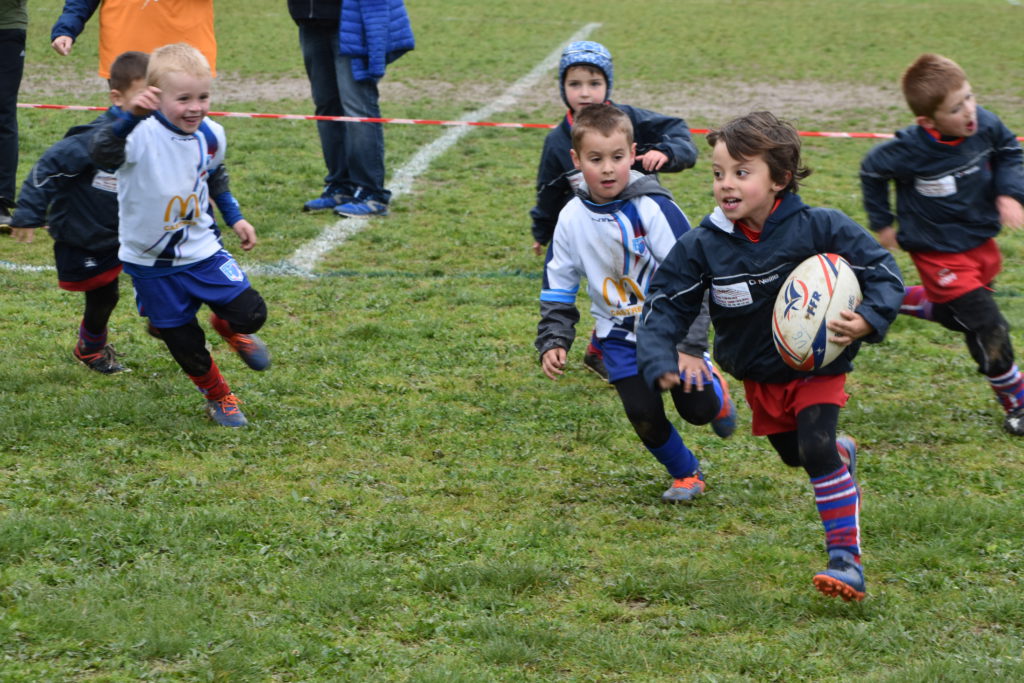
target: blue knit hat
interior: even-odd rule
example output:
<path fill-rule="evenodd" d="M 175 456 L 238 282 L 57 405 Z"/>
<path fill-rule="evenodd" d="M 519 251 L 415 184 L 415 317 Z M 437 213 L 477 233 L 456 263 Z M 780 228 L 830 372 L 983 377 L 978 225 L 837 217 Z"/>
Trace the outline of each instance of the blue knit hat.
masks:
<path fill-rule="evenodd" d="M 602 71 L 606 79 L 607 87 L 605 99 L 610 99 L 613 81 L 613 66 L 611 53 L 602 44 L 592 41 L 576 41 L 568 45 L 562 53 L 559 65 L 559 84 L 561 96 L 564 102 L 569 105 L 566 97 L 564 80 L 565 74 L 569 67 L 577 65 L 587 65 L 595 67 Z"/>

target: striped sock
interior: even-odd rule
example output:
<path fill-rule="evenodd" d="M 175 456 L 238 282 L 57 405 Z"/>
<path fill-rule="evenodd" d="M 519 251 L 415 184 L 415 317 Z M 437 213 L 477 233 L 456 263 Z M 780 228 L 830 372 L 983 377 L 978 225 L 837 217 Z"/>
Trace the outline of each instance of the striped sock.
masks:
<path fill-rule="evenodd" d="M 667 441 L 663 445 L 656 448 L 647 447 L 650 452 L 664 465 L 673 478 L 685 478 L 698 471 L 700 467 L 698 459 L 685 445 L 677 430 L 670 425 L 671 432 Z"/>
<path fill-rule="evenodd" d="M 208 400 L 214 400 L 222 398 L 232 392 L 221 374 L 218 367 L 215 362 L 211 359 L 211 366 L 207 373 L 201 376 L 193 376 L 189 375 L 190 378 L 200 391 Z"/>
<path fill-rule="evenodd" d="M 933 303 L 928 300 L 923 285 L 905 287 L 905 294 L 900 309 L 901 314 L 911 315 L 926 320 L 934 320 L 932 313 Z"/>
<path fill-rule="evenodd" d="M 108 338 L 107 328 L 104 328 L 102 332 L 98 334 L 91 333 L 85 326 L 83 322 L 80 326 L 78 334 L 78 344 L 79 352 L 83 354 L 90 354 L 99 352 L 106 346 Z"/>
<path fill-rule="evenodd" d="M 826 533 L 826 546 L 828 551 L 840 549 L 852 553 L 855 562 L 860 563 L 860 540 L 859 519 L 860 501 L 858 489 L 844 464 L 839 469 L 829 474 L 810 480 L 814 490 L 816 505 Z"/>
<path fill-rule="evenodd" d="M 1015 363 L 1009 372 L 996 376 L 989 376 L 988 381 L 1007 414 L 1024 407 L 1024 378 Z"/>

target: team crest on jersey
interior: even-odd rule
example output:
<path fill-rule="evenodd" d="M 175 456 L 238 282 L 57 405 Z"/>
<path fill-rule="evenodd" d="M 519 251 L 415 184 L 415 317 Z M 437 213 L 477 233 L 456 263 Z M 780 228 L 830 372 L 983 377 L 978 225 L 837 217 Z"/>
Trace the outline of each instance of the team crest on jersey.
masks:
<path fill-rule="evenodd" d="M 220 266 L 220 269 L 229 280 L 237 282 L 240 282 L 244 280 L 244 274 L 240 267 L 234 259 L 231 259 Z"/>
<path fill-rule="evenodd" d="M 634 237 L 632 240 L 633 251 L 637 254 L 640 255 L 644 254 L 646 250 L 646 240 L 642 237 Z"/>

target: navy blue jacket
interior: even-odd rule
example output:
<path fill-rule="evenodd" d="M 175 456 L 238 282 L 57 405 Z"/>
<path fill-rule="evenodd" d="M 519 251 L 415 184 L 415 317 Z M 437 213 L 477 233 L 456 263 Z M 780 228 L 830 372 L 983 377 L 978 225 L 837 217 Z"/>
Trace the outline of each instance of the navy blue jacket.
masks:
<path fill-rule="evenodd" d="M 116 183 L 113 175 L 99 170 L 89 156 L 89 144 L 97 130 L 117 119 L 113 108 L 90 123 L 73 127 L 68 130 L 64 138 L 49 148 L 34 165 L 22 186 L 11 227 L 36 228 L 49 225 L 49 231 L 54 240 L 68 243 L 87 251 L 100 252 L 118 249 L 118 205 Z"/>
<path fill-rule="evenodd" d="M 912 125 L 896 133 L 896 138 L 874 147 L 863 159 L 860 172 L 863 200 L 871 229 L 878 230 L 894 224 L 894 218 L 898 218 L 897 241 L 906 251 L 932 251 L 960 253 L 978 246 L 999 233 L 1001 224 L 995 201 L 996 195 L 1008 195 L 1024 203 L 1024 169 L 1021 145 L 996 115 L 978 106 L 978 131 L 955 145 L 941 144 L 919 125 Z M 892 215 L 889 199 L 889 181 L 896 184 L 897 216 Z"/>
<path fill-rule="evenodd" d="M 102 0 L 66 0 L 62 13 L 52 28 L 51 33 L 51 41 L 62 35 L 69 36 L 74 39 L 80 35 L 85 25 L 94 13 Z"/>
<path fill-rule="evenodd" d="M 571 123 L 568 113 L 559 125 L 548 133 L 545 139 L 537 175 L 537 193 L 536 204 L 530 212 L 533 238 L 544 246 L 551 240 L 560 211 L 574 196 L 575 188 L 568 178 L 577 173 L 571 159 Z M 625 105 L 614 104 L 629 117 L 633 125 L 638 156 L 650 150 L 662 151 L 669 158 L 661 172 L 678 172 L 691 167 L 696 163 L 698 151 L 691 138 L 688 126 L 683 119 Z M 644 172 L 639 161 L 632 169 Z"/>
<path fill-rule="evenodd" d="M 778 208 L 770 215 L 763 228 L 759 242 L 753 243 L 717 209 L 677 242 L 655 275 L 637 331 L 639 368 L 645 381 L 653 387 L 664 372 L 679 372 L 675 346 L 700 311 L 705 291 L 710 290 L 710 317 L 715 330 L 714 357 L 721 368 L 738 379 L 780 384 L 809 375 L 834 375 L 849 372 L 861 341 L 852 343 L 833 363 L 813 372 L 798 372 L 785 364 L 773 344 L 770 322 L 777 294 L 789 273 L 802 261 L 817 253 L 840 253 L 853 267 L 865 298 L 856 311 L 875 329 L 864 341 L 880 342 L 899 311 L 905 289 L 894 257 L 854 221 L 838 210 L 806 206 L 796 194 L 785 193 Z"/>

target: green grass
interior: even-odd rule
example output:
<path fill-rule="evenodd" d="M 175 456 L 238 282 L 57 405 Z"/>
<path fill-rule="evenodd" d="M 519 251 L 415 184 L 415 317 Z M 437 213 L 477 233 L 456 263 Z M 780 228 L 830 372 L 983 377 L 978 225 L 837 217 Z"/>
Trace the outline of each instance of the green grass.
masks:
<path fill-rule="evenodd" d="M 937 326 L 901 318 L 884 344 L 861 351 L 840 426 L 861 440 L 864 550 L 870 598 L 858 605 L 828 600 L 815 593 L 809 578 L 823 567 L 822 533 L 804 475 L 783 466 L 765 441 L 749 436 L 749 411 L 741 407 L 739 433 L 724 443 L 706 429 L 682 428 L 707 467 L 709 493 L 692 508 L 658 505 L 667 477 L 634 437 L 613 393 L 584 372 L 574 348 L 570 372 L 556 384 L 542 378 L 533 350 L 540 262 L 529 253 L 528 214 L 543 130 L 475 130 L 433 164 L 391 213 L 324 257 L 315 279 L 254 276 L 271 309 L 263 334 L 275 356 L 269 373 L 251 373 L 214 338 L 214 353 L 254 424 L 249 430 L 221 430 L 202 418 L 200 399 L 160 344 L 145 334 L 126 279 L 110 333 L 133 373 L 112 377 L 93 375 L 70 359 L 82 298 L 57 289 L 53 273 L 0 269 L 0 308 L 6 361 L 0 372 L 0 681 L 459 681 L 1020 680 L 1023 676 L 1024 461 L 1020 444 L 999 430 L 999 410 L 959 341 Z M 771 83 L 892 90 L 902 67 L 923 50 L 941 51 L 963 63 L 979 96 L 1021 133 L 1020 9 L 996 0 L 948 2 L 595 1 L 560 13 L 538 0 L 507 3 L 427 0 L 409 5 L 420 46 L 390 67 L 387 80 L 410 86 L 384 105 L 385 115 L 456 119 L 489 101 L 588 21 L 604 22 L 592 37 L 608 44 L 616 59 L 616 89 L 666 98 L 688 85 Z M 262 239 L 245 266 L 278 264 L 333 221 L 296 210 L 316 191 L 323 172 L 312 123 L 227 119 L 233 188 Z M 302 78 L 294 27 L 278 0 L 217 0 L 222 73 L 250 79 Z M 804 152 L 814 171 L 802 194 L 810 203 L 838 207 L 863 222 L 855 169 L 871 141 L 807 139 Z M 62 3 L 32 0 L 28 76 L 89 79 L 95 72 L 95 23 L 66 60 L 48 50 L 48 30 Z M 840 112 L 794 109 L 803 128 L 890 130 L 908 120 L 898 99 L 888 104 L 848 102 Z M 88 113 L 21 110 L 21 178 L 44 149 Z M 1012 323 L 1024 320 L 1024 236 L 1001 237 L 1006 264 L 997 300 Z M 694 221 L 713 207 L 706 149 L 696 169 L 663 178 Z M 388 126 L 388 167 L 396 169 L 443 130 L 425 126 Z M 42 234 L 30 246 L 0 239 L 0 262 L 44 266 L 52 262 L 50 240 Z M 553 122 L 560 113 L 552 78 L 549 92 L 496 119 Z M 289 96 L 277 101 L 215 101 L 235 111 L 309 112 L 309 102 Z M 697 102 L 680 112 L 693 126 L 719 123 Z M 909 280 L 917 280 L 905 255 L 897 256 Z"/>

